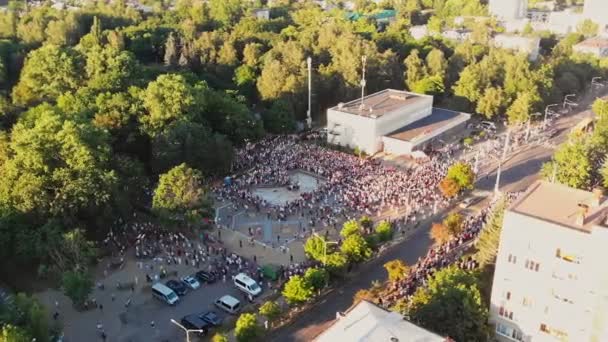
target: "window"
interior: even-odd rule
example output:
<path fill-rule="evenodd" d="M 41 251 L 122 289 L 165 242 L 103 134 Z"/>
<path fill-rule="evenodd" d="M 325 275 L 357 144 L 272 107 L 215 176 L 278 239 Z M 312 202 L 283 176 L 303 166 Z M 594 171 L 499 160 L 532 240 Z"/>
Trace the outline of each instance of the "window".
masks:
<path fill-rule="evenodd" d="M 511 296 L 511 294 L 512 293 L 508 292 L 506 294 L 506 299 L 509 300 L 510 300 Z"/>
<path fill-rule="evenodd" d="M 546 324 L 540 324 L 540 331 L 544 332 L 548 332 L 548 330 Z"/>
<path fill-rule="evenodd" d="M 526 297 L 524 297 L 523 300 L 522 305 L 525 307 L 531 307 L 532 305 L 532 300 L 530 298 Z"/>
<path fill-rule="evenodd" d="M 557 258 L 561 258 L 561 250 L 558 248 L 556 251 L 556 256 Z"/>
<path fill-rule="evenodd" d="M 529 264 L 530 264 L 529 260 L 526 260 L 525 264 L 525 268 L 529 269 L 527 268 L 529 268 Z"/>
<path fill-rule="evenodd" d="M 499 315 L 505 318 L 507 318 L 511 320 L 513 320 L 513 312 L 508 310 L 501 306 L 499 309 Z"/>
<path fill-rule="evenodd" d="M 512 332 L 511 337 L 515 340 L 519 341 L 523 341 L 523 336 L 522 332 L 516 329 L 513 329 Z"/>
<path fill-rule="evenodd" d="M 539 270 L 539 263 L 535 263 L 535 271 L 538 272 Z"/>
<path fill-rule="evenodd" d="M 508 256 L 508 262 L 511 263 L 512 261 L 512 256 L 510 253 Z"/>

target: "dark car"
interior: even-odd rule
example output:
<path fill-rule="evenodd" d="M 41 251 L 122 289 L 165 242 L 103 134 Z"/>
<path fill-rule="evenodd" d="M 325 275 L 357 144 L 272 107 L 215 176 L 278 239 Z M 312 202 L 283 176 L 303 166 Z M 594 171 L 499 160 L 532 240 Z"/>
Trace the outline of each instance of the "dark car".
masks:
<path fill-rule="evenodd" d="M 209 272 L 205 271 L 200 271 L 195 274 L 199 281 L 209 283 L 214 283 L 216 280 L 215 276 Z"/>
<path fill-rule="evenodd" d="M 209 311 L 204 313 L 199 314 L 199 318 L 213 326 L 219 326 L 222 324 L 222 320 L 218 314 L 213 311 Z"/>
<path fill-rule="evenodd" d="M 173 279 L 166 282 L 166 286 L 170 288 L 172 290 L 179 296 L 184 296 L 187 292 L 187 288 L 185 284 L 183 282 L 175 280 L 174 281 Z"/>
<path fill-rule="evenodd" d="M 205 335 L 209 332 L 210 324 L 204 321 L 195 314 L 191 314 L 191 315 L 184 316 L 181 320 L 181 324 L 186 328 L 190 330 L 201 330 L 203 331 L 198 333 L 201 335 Z"/>

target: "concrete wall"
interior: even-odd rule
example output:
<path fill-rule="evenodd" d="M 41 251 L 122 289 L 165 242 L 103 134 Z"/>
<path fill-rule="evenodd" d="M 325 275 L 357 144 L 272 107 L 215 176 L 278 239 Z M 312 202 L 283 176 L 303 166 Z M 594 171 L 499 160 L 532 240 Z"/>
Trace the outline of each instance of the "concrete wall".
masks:
<path fill-rule="evenodd" d="M 527 0 L 489 0 L 489 9 L 491 14 L 502 19 L 521 19 L 526 17 L 528 2 Z"/>
<path fill-rule="evenodd" d="M 374 154 L 381 148 L 381 138 L 376 135 L 376 119 L 345 113 L 330 109 L 327 110 L 328 143 L 335 144 L 352 148 L 358 147 L 367 154 Z M 336 132 L 340 134 L 332 135 L 331 132 Z"/>
<path fill-rule="evenodd" d="M 384 145 L 384 152 L 389 153 L 395 155 L 409 155 L 412 151 L 412 145 L 410 142 L 397 139 L 385 136 L 382 138 Z"/>
<path fill-rule="evenodd" d="M 568 341 L 608 341 L 606 314 L 608 310 L 606 295 L 608 291 L 608 279 L 603 262 L 607 256 L 608 233 L 605 228 L 595 228 L 591 234 L 568 228 L 513 212 L 508 211 L 505 216 L 497 258 L 491 298 L 490 321 L 495 324 L 522 332 L 523 341 L 554 341 L 558 340 L 555 336 L 540 330 L 541 323 L 553 331 L 566 333 Z M 514 314 L 512 319 L 501 317 L 499 311 L 501 306 Z M 570 262 L 556 256 L 557 248 L 562 255 L 572 255 L 578 262 Z M 527 259 L 539 264 L 539 271 L 526 268 Z M 501 342 L 513 340 L 496 335 Z M 516 257 L 516 261 L 509 262 L 509 255 Z"/>

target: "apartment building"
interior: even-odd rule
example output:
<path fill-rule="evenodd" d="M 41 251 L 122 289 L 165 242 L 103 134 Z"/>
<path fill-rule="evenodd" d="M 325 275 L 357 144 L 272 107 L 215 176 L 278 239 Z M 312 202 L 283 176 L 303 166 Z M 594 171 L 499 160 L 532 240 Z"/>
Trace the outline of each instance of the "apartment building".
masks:
<path fill-rule="evenodd" d="M 605 264 L 608 259 L 608 228 L 606 221 L 608 202 L 601 192 L 590 192 L 573 189 L 563 185 L 540 181 L 533 185 L 506 211 L 497 258 L 491 297 L 490 320 L 495 327 L 497 341 L 570 341 L 583 342 L 608 341 L 608 272 Z"/>

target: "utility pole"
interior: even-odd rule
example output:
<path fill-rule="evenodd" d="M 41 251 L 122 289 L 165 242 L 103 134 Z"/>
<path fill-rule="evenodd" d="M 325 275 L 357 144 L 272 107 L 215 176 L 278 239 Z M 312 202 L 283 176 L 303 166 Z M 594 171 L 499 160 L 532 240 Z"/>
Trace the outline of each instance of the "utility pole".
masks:
<path fill-rule="evenodd" d="M 362 70 L 361 89 L 361 93 L 360 110 L 363 110 L 363 103 L 365 91 L 366 81 L 365 77 L 366 71 L 366 56 L 362 56 Z"/>
<path fill-rule="evenodd" d="M 546 124 L 548 116 L 549 110 L 549 108 L 557 106 L 559 106 L 559 104 L 551 104 L 547 106 L 546 105 L 544 116 L 543 125 L 543 129 L 546 128 Z"/>
<path fill-rule="evenodd" d="M 308 107 L 306 123 L 307 123 L 307 128 L 310 129 L 312 128 L 311 108 L 311 104 L 312 82 L 312 58 L 308 56 L 307 60 L 308 74 Z"/>
<path fill-rule="evenodd" d="M 505 143 L 502 156 L 500 160 L 499 161 L 499 165 L 497 170 L 496 181 L 494 191 L 496 196 L 499 194 L 500 178 L 502 170 L 502 164 L 506 158 L 507 153 L 508 149 L 511 130 L 512 129 L 508 129 L 507 131 Z"/>

